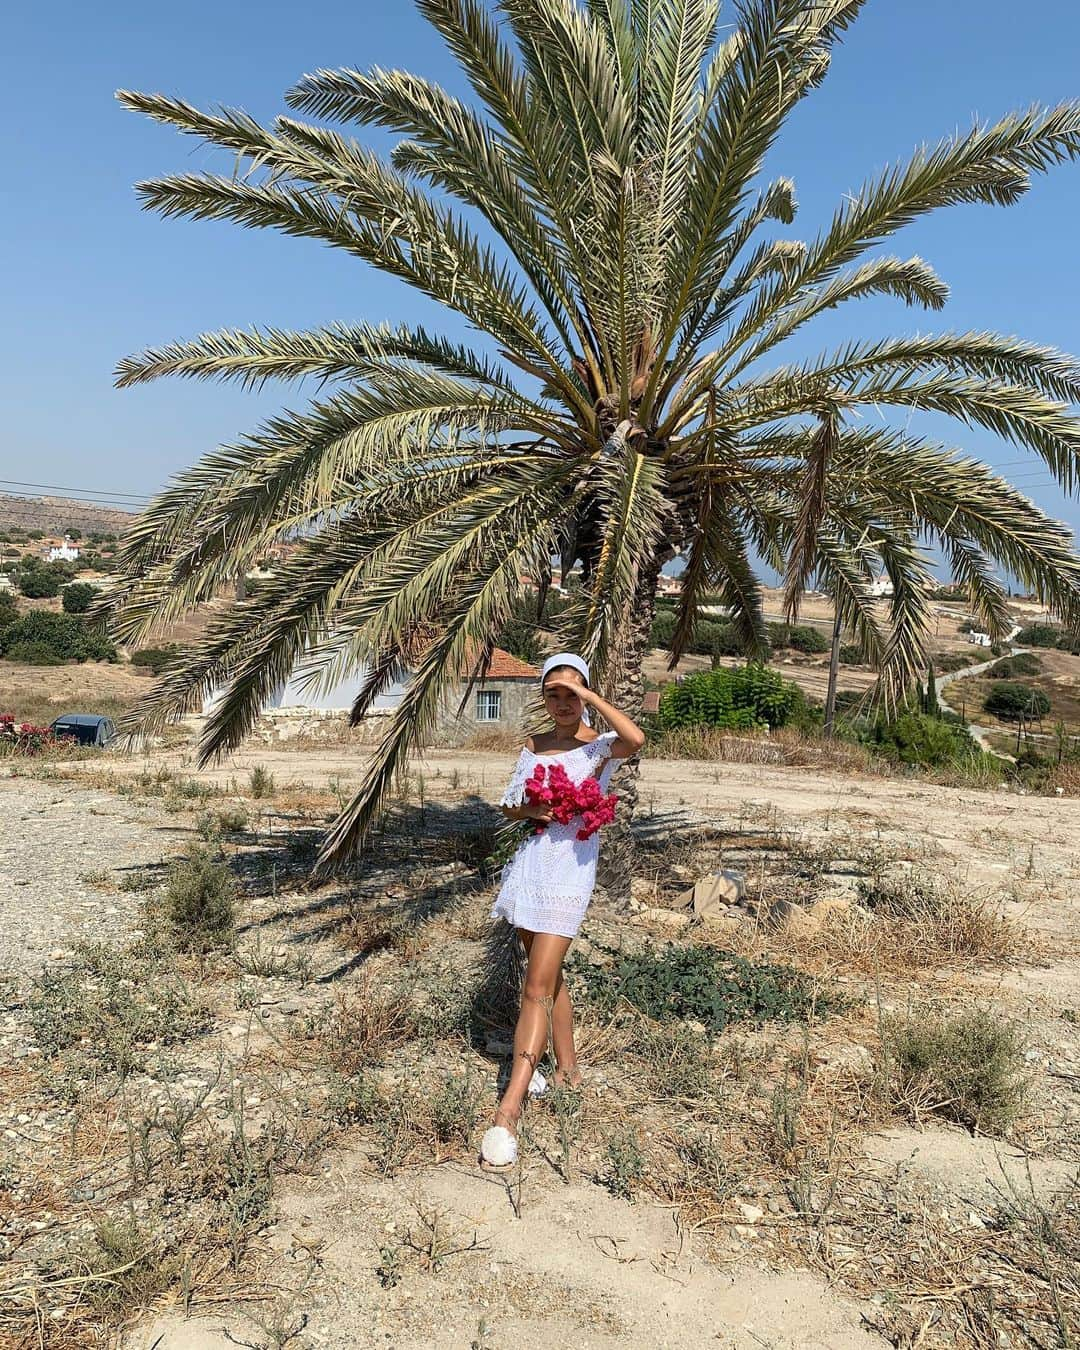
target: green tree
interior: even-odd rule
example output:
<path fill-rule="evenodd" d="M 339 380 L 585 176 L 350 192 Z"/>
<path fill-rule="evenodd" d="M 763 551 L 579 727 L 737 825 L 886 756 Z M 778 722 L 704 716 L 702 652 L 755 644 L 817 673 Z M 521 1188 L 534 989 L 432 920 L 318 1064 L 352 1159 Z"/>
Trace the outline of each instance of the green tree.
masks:
<path fill-rule="evenodd" d="M 497 645 L 523 661 L 534 664 L 543 659 L 543 648 L 538 637 L 538 622 L 535 603 L 526 598 L 517 603 L 510 619 L 501 632 Z"/>
<path fill-rule="evenodd" d="M 1020 630 L 1013 640 L 1017 645 L 1047 648 L 1053 648 L 1058 645 L 1063 635 L 1061 629 L 1053 625 L 1041 624 L 1034 624 Z"/>
<path fill-rule="evenodd" d="M 129 645 L 206 600 L 277 541 L 301 541 L 270 584 L 216 617 L 188 657 L 141 702 L 139 720 L 149 729 L 224 686 L 200 747 L 204 758 L 236 745 L 297 660 L 349 658 L 371 670 L 353 712 L 363 717 L 418 630 L 438 628 L 356 795 L 329 834 L 323 866 L 350 855 L 374 820 L 402 762 L 432 731 L 440 702 L 476 645 L 492 641 L 512 615 L 521 576 L 581 562 L 583 581 L 554 636 L 591 657 L 598 686 L 623 707 L 638 709 L 659 571 L 680 550 L 686 565 L 672 655 L 689 647 L 702 594 L 719 595 L 748 656 L 765 650 L 755 554 L 784 566 L 790 617 L 812 576 L 837 602 L 845 628 L 880 667 L 885 692 L 905 691 L 923 666 L 933 579 L 921 540 L 941 548 L 980 620 L 997 633 L 1009 619 L 992 560 L 1067 617 L 1080 614 L 1080 568 L 1069 533 L 975 458 L 904 429 L 914 407 L 988 429 L 1042 459 L 1059 483 L 1074 487 L 1080 428 L 1065 406 L 1080 397 L 1080 367 L 1051 348 L 986 332 L 868 336 L 808 360 L 791 355 L 784 343 L 834 307 L 882 294 L 938 311 L 948 291 L 924 260 L 875 254 L 880 242 L 938 207 L 1016 202 L 1035 176 L 1080 152 L 1080 102 L 1008 116 L 917 151 L 845 197 L 824 229 L 800 239 L 785 232 L 797 213 L 793 182 L 762 177 L 764 163 L 781 165 L 785 120 L 825 79 L 831 56 L 863 0 L 749 0 L 720 27 L 720 0 L 506 0 L 493 11 L 476 0 L 417 0 L 473 88 L 469 102 L 404 71 L 319 71 L 287 93 L 291 113 L 264 127 L 242 111 L 203 112 L 181 99 L 123 91 L 121 103 L 220 149 L 223 172 L 193 171 L 140 184 L 142 204 L 164 216 L 227 220 L 330 244 L 403 282 L 485 337 L 476 347 L 425 328 L 345 322 L 305 333 L 265 329 L 212 333 L 122 361 L 117 379 L 128 387 L 171 373 L 247 385 L 313 376 L 321 392 L 306 410 L 278 414 L 247 438 L 207 457 L 154 501 L 124 538 L 114 630 Z M 882 563 L 895 589 L 888 630 L 877 620 L 869 579 Z M 396 138 L 387 157 L 351 138 L 358 125 Z M 633 770 L 616 780 L 632 811 Z"/>
<path fill-rule="evenodd" d="M 1018 682 L 1003 682 L 993 688 L 984 701 L 984 710 L 1001 719 L 1011 721 L 1040 719 L 1051 710 L 1051 701 L 1046 693 L 1034 687 Z"/>
<path fill-rule="evenodd" d="M 64 587 L 62 593 L 62 603 L 64 611 L 71 614 L 77 614 L 86 613 L 98 592 L 97 588 L 88 583 L 73 583 Z"/>
<path fill-rule="evenodd" d="M 925 713 L 932 717 L 937 717 L 941 713 L 937 695 L 936 677 L 933 663 L 930 662 L 928 669 L 925 699 Z"/>
<path fill-rule="evenodd" d="M 87 628 L 81 620 L 72 615 L 33 610 L 0 630 L 0 651 L 6 659 L 34 664 L 53 664 L 71 661 L 114 661 L 117 655 L 113 644 L 101 634 Z"/>
<path fill-rule="evenodd" d="M 29 570 L 25 570 L 19 574 L 17 582 L 21 594 L 28 598 L 55 598 L 60 592 L 60 578 L 54 573 L 39 566 Z"/>

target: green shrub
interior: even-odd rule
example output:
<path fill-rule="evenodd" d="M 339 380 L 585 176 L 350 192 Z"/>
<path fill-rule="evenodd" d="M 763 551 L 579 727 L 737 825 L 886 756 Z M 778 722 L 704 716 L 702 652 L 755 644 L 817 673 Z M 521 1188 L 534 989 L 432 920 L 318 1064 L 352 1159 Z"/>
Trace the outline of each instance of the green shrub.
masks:
<path fill-rule="evenodd" d="M 1016 1118 L 1026 1088 L 1022 1076 L 1022 1043 L 1016 1028 L 981 1009 L 952 1015 L 931 1010 L 886 1019 L 883 1026 L 883 1053 L 895 1099 L 917 1113 L 927 1110 L 982 1132 L 1000 1132 Z"/>
<path fill-rule="evenodd" d="M 152 1045 L 169 1045 L 201 1033 L 212 1020 L 205 1005 L 194 996 L 189 986 L 157 956 L 131 949 L 125 951 L 105 943 L 82 946 L 70 967 L 51 967 L 36 982 L 29 998 L 29 1019 L 38 1045 L 46 1059 L 70 1051 L 81 1067 L 89 1059 L 96 1059 L 107 1067 L 125 1073 L 140 1066 L 144 1052 Z"/>
<path fill-rule="evenodd" d="M 43 642 L 16 642 L 5 648 L 5 659 L 24 665 L 39 666 L 58 666 L 64 664 L 63 659 L 57 656 L 53 648 Z"/>
<path fill-rule="evenodd" d="M 62 602 L 64 612 L 71 614 L 81 614 L 87 611 L 98 593 L 97 588 L 88 583 L 80 583 L 76 582 L 63 587 Z"/>
<path fill-rule="evenodd" d="M 13 595 L 5 591 L 0 591 L 0 632 L 18 620 L 19 614 L 18 605 Z"/>
<path fill-rule="evenodd" d="M 90 660 L 115 661 L 116 648 L 101 634 L 89 628 L 76 616 L 36 610 L 23 616 L 0 631 L 0 649 L 5 657 L 12 660 L 28 659 L 18 654 L 32 648 L 37 657 L 36 664 L 56 664 L 68 661 L 80 662 Z"/>
<path fill-rule="evenodd" d="M 41 568 L 20 572 L 17 583 L 21 594 L 28 598 L 53 598 L 60 594 L 60 580 L 56 575 Z"/>
<path fill-rule="evenodd" d="M 1073 655 L 1080 655 L 1080 632 L 1074 632 L 1072 633 L 1063 633 L 1060 638 L 1057 645 L 1059 650 L 1065 651 Z"/>
<path fill-rule="evenodd" d="M 603 1176 L 599 1178 L 614 1196 L 632 1203 L 635 1191 L 645 1177 L 645 1162 L 637 1132 L 632 1125 L 608 1137 L 606 1167 Z"/>
<path fill-rule="evenodd" d="M 1050 698 L 1043 691 L 1022 683 L 1014 682 L 1004 682 L 990 692 L 983 704 L 984 710 L 1004 721 L 1016 721 L 1022 719 L 1040 718 L 1049 713 L 1051 706 Z"/>
<path fill-rule="evenodd" d="M 698 725 L 737 729 L 785 726 L 805 708 L 805 696 L 794 683 L 785 680 L 776 672 L 755 663 L 734 669 L 721 669 L 695 674 L 678 683 L 669 684 L 662 693 L 660 703 L 660 719 L 666 730 Z"/>
<path fill-rule="evenodd" d="M 888 758 L 896 762 L 925 767 L 944 767 L 972 753 L 975 747 L 969 735 L 957 721 L 918 712 L 907 712 L 892 720 L 881 717 L 874 723 L 867 740 Z"/>
<path fill-rule="evenodd" d="M 160 674 L 176 661 L 180 653 L 180 649 L 177 644 L 169 644 L 165 646 L 145 648 L 135 651 L 131 656 L 131 664 L 137 667 L 149 668 L 155 676 Z"/>
<path fill-rule="evenodd" d="M 987 677 L 993 679 L 1014 679 L 1019 676 L 1031 676 L 1041 673 L 1043 666 L 1041 659 L 1032 653 L 1021 653 L 1014 656 L 1004 658 L 999 661 L 986 672 Z"/>
<path fill-rule="evenodd" d="M 1057 646 L 1062 636 L 1062 630 L 1057 626 L 1045 624 L 1034 624 L 1022 629 L 1013 640 L 1017 645 L 1047 648 L 1053 648 Z"/>
<path fill-rule="evenodd" d="M 779 649 L 790 649 L 806 654 L 819 654 L 829 651 L 830 641 L 816 628 L 806 625 L 768 624 L 767 629 L 768 637 L 773 647 Z"/>
<path fill-rule="evenodd" d="M 198 848 L 186 859 L 174 865 L 171 870 L 164 899 L 165 911 L 177 944 L 182 950 L 201 951 L 231 947 L 235 937 L 237 895 L 235 878 L 224 861 L 208 848 Z"/>
<path fill-rule="evenodd" d="M 574 954 L 569 968 L 584 985 L 587 999 L 609 1016 L 622 999 L 657 1022 L 691 1019 L 701 1022 L 710 1033 L 719 1034 L 733 1021 L 806 1021 L 813 1013 L 827 1010 L 830 1002 L 817 994 L 805 976 L 791 967 L 767 964 L 755 965 L 736 955 L 704 947 L 669 947 L 661 950 L 648 945 L 632 955 L 604 948 L 613 959 L 612 964 L 602 967 Z"/>
<path fill-rule="evenodd" d="M 980 661 L 981 655 L 965 652 L 945 652 L 936 654 L 934 659 L 938 672 L 949 673 L 963 669 Z"/>
<path fill-rule="evenodd" d="M 862 648 L 856 644 L 842 644 L 839 650 L 839 660 L 841 664 L 850 665 L 864 664 L 866 660 Z"/>

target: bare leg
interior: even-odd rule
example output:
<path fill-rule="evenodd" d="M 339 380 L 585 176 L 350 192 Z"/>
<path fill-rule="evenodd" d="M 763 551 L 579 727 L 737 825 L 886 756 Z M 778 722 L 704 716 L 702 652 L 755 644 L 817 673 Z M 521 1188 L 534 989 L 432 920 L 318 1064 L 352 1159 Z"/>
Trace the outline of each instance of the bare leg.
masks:
<path fill-rule="evenodd" d="M 552 1039 L 557 1068 L 555 1078 L 560 1086 L 569 1085 L 577 1088 L 581 1081 L 574 1042 L 573 1011 L 568 991 L 560 968 L 552 1012 Z"/>
<path fill-rule="evenodd" d="M 580 1084 L 581 1074 L 578 1068 L 573 1029 L 573 1009 L 560 965 L 551 1017 L 552 1042 L 557 1067 L 555 1077 L 557 1083 L 561 1086 L 568 1084 L 575 1087 Z M 519 930 L 519 936 L 528 955 L 534 935 L 526 930 Z"/>
<path fill-rule="evenodd" d="M 520 1013 L 515 1032 L 514 1057 L 510 1078 L 499 1107 L 501 1117 L 517 1121 L 532 1075 L 548 1044 L 555 992 L 562 963 L 570 944 L 570 939 L 548 934 L 531 934 L 526 946 L 528 960 Z"/>

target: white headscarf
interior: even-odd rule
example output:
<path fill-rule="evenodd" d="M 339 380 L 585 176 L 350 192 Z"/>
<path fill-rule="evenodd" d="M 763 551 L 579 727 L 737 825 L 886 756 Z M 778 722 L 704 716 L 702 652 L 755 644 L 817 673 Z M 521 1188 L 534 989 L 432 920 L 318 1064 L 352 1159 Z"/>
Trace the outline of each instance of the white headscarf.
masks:
<path fill-rule="evenodd" d="M 540 684 L 543 691 L 544 682 L 548 673 L 555 668 L 567 666 L 577 670 L 582 676 L 586 686 L 589 686 L 590 678 L 589 664 L 581 657 L 572 653 L 564 652 L 550 657 L 544 664 L 541 671 Z M 583 710 L 582 719 L 585 725 L 591 725 L 589 710 L 586 706 Z"/>

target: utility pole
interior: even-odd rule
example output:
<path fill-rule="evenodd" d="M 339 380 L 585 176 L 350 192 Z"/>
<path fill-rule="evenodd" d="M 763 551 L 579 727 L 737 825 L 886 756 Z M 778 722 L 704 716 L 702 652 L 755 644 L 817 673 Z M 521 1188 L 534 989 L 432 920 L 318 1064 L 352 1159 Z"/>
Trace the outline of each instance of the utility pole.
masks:
<path fill-rule="evenodd" d="M 834 598 L 834 618 L 826 701 L 824 726 L 823 730 L 825 738 L 832 739 L 834 730 L 841 630 L 841 618 L 838 604 Z"/>

